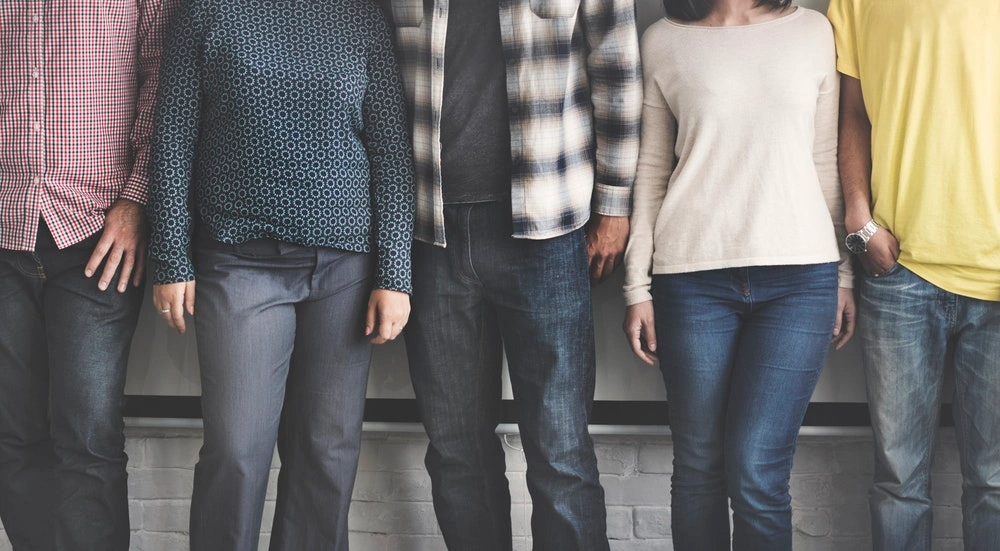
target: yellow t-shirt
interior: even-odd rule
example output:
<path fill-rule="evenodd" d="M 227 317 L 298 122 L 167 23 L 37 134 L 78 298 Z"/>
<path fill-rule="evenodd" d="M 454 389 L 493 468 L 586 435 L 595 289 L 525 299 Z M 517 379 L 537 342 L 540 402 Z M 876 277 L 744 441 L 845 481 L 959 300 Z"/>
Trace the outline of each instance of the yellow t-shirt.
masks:
<path fill-rule="evenodd" d="M 872 125 L 872 194 L 874 219 L 900 239 L 902 265 L 940 288 L 961 295 L 993 301 L 1000 301 L 1000 0 L 831 0 L 828 16 L 834 27 L 840 73 L 860 79 L 865 103 Z"/>

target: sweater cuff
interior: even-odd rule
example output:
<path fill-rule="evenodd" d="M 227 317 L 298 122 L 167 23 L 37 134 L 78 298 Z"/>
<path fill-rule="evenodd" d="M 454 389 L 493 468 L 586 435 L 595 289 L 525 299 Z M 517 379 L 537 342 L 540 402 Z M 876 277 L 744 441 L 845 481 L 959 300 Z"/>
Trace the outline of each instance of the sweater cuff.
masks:
<path fill-rule="evenodd" d="M 648 288 L 642 288 L 638 289 L 633 289 L 624 292 L 624 300 L 626 306 L 630 306 L 648 301 L 652 301 L 652 296 Z"/>

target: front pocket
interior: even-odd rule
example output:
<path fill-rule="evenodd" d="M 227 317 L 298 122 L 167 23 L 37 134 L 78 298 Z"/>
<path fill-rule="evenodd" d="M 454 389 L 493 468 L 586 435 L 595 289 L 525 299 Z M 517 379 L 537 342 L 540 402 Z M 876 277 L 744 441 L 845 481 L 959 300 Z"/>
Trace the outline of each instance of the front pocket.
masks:
<path fill-rule="evenodd" d="M 862 271 L 866 277 L 874 279 L 883 279 L 891 276 L 895 274 L 900 271 L 901 267 L 897 259 L 887 270 L 878 275 L 870 274 L 867 270 L 862 269 Z"/>
<path fill-rule="evenodd" d="M 580 4 L 580 0 L 530 0 L 530 6 L 533 13 L 541 18 L 565 18 L 572 17 L 576 14 Z"/>
<path fill-rule="evenodd" d="M 392 15 L 394 27 L 418 27 L 422 25 L 424 18 L 424 0 L 391 0 Z"/>

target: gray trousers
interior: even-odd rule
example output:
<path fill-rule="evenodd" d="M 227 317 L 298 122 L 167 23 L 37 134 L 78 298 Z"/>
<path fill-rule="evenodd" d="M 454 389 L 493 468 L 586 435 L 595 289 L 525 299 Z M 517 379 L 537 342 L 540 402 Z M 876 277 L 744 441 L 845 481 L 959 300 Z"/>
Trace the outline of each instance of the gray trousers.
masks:
<path fill-rule="evenodd" d="M 371 288 L 374 265 L 372 255 L 293 245 L 272 240 L 258 240 L 239 245 L 227 245 L 203 239 L 195 245 L 196 287 L 195 321 L 201 371 L 204 442 L 195 471 L 190 534 L 192 551 L 256 551 L 274 446 L 276 441 L 281 462 L 270 550 L 347 550 L 347 519 L 358 460 L 367 377 L 372 347 L 363 333 L 365 311 Z"/>

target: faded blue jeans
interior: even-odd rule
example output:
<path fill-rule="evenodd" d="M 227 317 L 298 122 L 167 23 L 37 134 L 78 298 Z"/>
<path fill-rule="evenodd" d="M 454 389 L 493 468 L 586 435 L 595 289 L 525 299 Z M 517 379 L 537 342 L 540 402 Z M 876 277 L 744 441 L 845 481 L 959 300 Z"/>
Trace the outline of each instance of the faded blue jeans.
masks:
<path fill-rule="evenodd" d="M 405 335 L 412 379 L 421 416 L 431 439 L 425 462 L 432 480 L 434 508 L 448 548 L 454 551 L 511 550 L 510 496 L 505 472 L 504 453 L 495 431 L 500 418 L 502 351 L 506 351 L 527 467 L 527 486 L 534 503 L 531 523 L 534 549 L 549 551 L 594 551 L 607 549 L 605 504 L 588 424 L 595 383 L 595 358 L 586 249 L 582 230 L 547 240 L 512 239 L 510 207 L 501 202 L 445 205 L 447 249 L 415 242 L 413 311 Z"/>
<path fill-rule="evenodd" d="M 862 341 L 875 444 L 875 482 L 870 497 L 875 550 L 923 551 L 931 549 L 932 502 L 930 494 L 930 467 L 942 400 L 944 371 L 949 364 L 954 368 L 955 388 L 952 407 L 963 476 L 963 532 L 965 549 L 972 551 L 1000 550 L 1000 303 L 960 296 L 932 285 L 898 263 L 879 278 L 863 276 L 860 296 L 859 333 Z"/>
<path fill-rule="evenodd" d="M 122 409 L 128 353 L 142 298 L 142 289 L 130 286 L 125 293 L 98 290 L 97 277 L 86 279 L 83 270 L 101 234 L 59 251 L 49 231 L 41 225 L 35 252 L 0 251 L 0 512 L 7 534 L 16 550 L 125 551 L 130 543 Z"/>
<path fill-rule="evenodd" d="M 729 504 L 733 511 L 733 550 L 790 551 L 792 532 L 789 481 L 798 432 L 827 354 L 836 315 L 838 286 L 836 263 L 812 265 L 747 267 L 653 276 L 652 290 L 660 365 L 665 380 L 674 452 L 671 501 L 673 546 L 678 550 L 716 551 L 730 549 Z"/>

